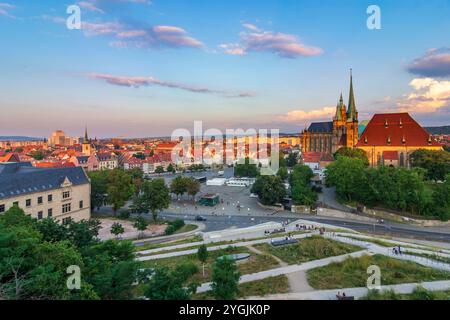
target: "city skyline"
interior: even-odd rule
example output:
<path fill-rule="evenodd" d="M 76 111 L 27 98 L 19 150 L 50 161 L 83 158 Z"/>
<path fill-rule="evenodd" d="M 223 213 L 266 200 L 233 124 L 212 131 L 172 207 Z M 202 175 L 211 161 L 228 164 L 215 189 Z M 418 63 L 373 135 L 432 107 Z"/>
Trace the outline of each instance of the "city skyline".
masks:
<path fill-rule="evenodd" d="M 445 1 L 432 1 L 411 6 L 410 1 L 377 1 L 381 11 L 381 30 L 369 30 L 366 25 L 368 1 L 359 1 L 348 5 L 333 1 L 285 1 L 281 4 L 276 2 L 203 1 L 89 0 L 70 3 L 0 0 L 0 27 L 4 49 L 0 53 L 2 64 L 0 107 L 4 116 L 0 122 L 0 135 L 17 135 L 47 137 L 56 129 L 62 129 L 70 136 L 81 136 L 87 123 L 91 137 L 136 137 L 169 136 L 175 128 L 192 129 L 195 120 L 202 120 L 205 128 L 276 128 L 283 132 L 300 132 L 311 122 L 331 119 L 341 92 L 348 101 L 349 69 L 353 69 L 355 94 L 360 120 L 369 120 L 375 112 L 409 112 L 424 126 L 448 125 L 450 121 L 450 45 L 444 31 L 449 29 L 450 5 Z M 72 3 L 81 7 L 82 30 L 66 29 L 67 8 Z"/>

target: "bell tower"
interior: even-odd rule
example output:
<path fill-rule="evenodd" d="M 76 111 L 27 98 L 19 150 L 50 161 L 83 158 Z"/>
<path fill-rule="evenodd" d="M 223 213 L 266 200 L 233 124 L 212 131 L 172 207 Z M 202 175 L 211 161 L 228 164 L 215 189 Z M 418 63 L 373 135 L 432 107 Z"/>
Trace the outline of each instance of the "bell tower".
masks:
<path fill-rule="evenodd" d="M 82 153 L 87 156 L 90 156 L 92 152 L 92 149 L 90 141 L 88 137 L 87 126 L 85 128 L 85 134 L 82 146 Z"/>

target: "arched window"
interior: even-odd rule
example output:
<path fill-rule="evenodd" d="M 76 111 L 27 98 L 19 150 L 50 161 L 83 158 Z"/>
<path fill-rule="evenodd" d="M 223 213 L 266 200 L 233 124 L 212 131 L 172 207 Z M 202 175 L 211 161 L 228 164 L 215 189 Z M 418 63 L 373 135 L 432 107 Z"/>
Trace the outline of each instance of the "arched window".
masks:
<path fill-rule="evenodd" d="M 402 151 L 400 154 L 400 166 L 402 167 L 406 166 L 405 165 L 404 153 Z"/>

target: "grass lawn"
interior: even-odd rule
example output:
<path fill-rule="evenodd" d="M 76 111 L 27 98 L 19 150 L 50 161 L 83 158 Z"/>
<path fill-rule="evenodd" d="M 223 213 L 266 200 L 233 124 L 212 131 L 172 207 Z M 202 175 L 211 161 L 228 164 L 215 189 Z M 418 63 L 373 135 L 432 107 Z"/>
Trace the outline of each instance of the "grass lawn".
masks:
<path fill-rule="evenodd" d="M 297 264 L 313 260 L 321 259 L 329 257 L 342 255 L 356 251 L 363 250 L 359 247 L 335 241 L 318 236 L 313 236 L 299 240 L 298 244 L 287 245 L 279 247 L 275 247 L 270 244 L 263 244 L 255 245 L 254 247 L 262 251 L 273 255 L 289 264 Z"/>
<path fill-rule="evenodd" d="M 200 236 L 194 236 L 190 237 L 174 241 L 159 243 L 151 243 L 145 244 L 141 246 L 135 246 L 135 251 L 140 251 L 153 249 L 167 247 L 176 245 L 181 244 L 196 242 L 202 241 L 204 239 Z"/>
<path fill-rule="evenodd" d="M 308 270 L 307 275 L 309 284 L 315 289 L 333 289 L 355 287 L 365 287 L 368 278 L 367 269 L 370 265 L 376 265 L 380 267 L 381 273 L 381 285 L 421 282 L 424 281 L 433 281 L 450 279 L 450 272 L 442 271 L 422 266 L 412 262 L 399 260 L 381 255 L 377 255 L 370 256 L 368 254 L 358 258 L 349 257 L 343 262 L 332 263 L 326 266 Z"/>
<path fill-rule="evenodd" d="M 379 239 L 368 238 L 364 238 L 355 236 L 349 236 L 345 235 L 345 237 L 357 240 L 364 241 L 376 244 L 385 247 L 393 247 L 398 246 L 398 244 L 390 241 L 383 238 Z M 418 247 L 413 245 L 401 244 L 400 246 L 403 248 L 410 248 L 419 249 L 422 247 Z M 438 249 L 431 247 L 421 245 L 424 247 L 428 250 L 433 251 L 438 251 Z"/>
<path fill-rule="evenodd" d="M 198 259 L 196 254 L 193 254 L 175 257 L 153 260 L 141 262 L 144 267 L 166 266 L 172 269 L 179 265 L 190 263 L 197 265 L 199 271 L 190 278 L 188 282 L 192 282 L 196 281 L 200 283 L 209 282 L 211 278 L 212 266 L 215 260 L 219 257 L 227 254 L 244 253 L 250 253 L 251 255 L 248 259 L 237 263 L 238 268 L 241 274 L 248 274 L 266 270 L 278 267 L 278 263 L 274 258 L 267 255 L 258 255 L 249 251 L 249 249 L 245 247 L 228 247 L 230 248 L 220 250 L 210 251 L 207 262 L 205 264 L 205 276 L 203 276 L 203 268 L 202 264 Z"/>
<path fill-rule="evenodd" d="M 429 291 L 421 287 L 416 287 L 414 291 L 410 294 L 397 294 L 391 290 L 385 291 L 381 293 L 375 290 L 370 291 L 368 295 L 359 299 L 360 300 L 450 300 L 450 291 Z"/>
<path fill-rule="evenodd" d="M 239 290 L 237 298 L 243 298 L 251 296 L 263 296 L 271 294 L 275 294 L 288 293 L 290 289 L 287 277 L 284 275 L 274 277 L 270 277 L 265 279 L 244 283 L 238 286 Z M 196 294 L 191 298 L 194 300 L 209 300 L 214 299 L 210 292 Z"/>
<path fill-rule="evenodd" d="M 405 253 L 409 255 L 412 255 L 426 258 L 440 262 L 450 264 L 450 258 L 444 256 L 440 256 L 436 254 L 431 254 L 423 253 L 413 252 L 406 250 L 404 250 Z"/>
<path fill-rule="evenodd" d="M 193 224 L 187 224 L 185 225 L 174 233 L 175 234 L 177 234 L 189 232 L 197 229 L 198 227 L 197 225 Z"/>

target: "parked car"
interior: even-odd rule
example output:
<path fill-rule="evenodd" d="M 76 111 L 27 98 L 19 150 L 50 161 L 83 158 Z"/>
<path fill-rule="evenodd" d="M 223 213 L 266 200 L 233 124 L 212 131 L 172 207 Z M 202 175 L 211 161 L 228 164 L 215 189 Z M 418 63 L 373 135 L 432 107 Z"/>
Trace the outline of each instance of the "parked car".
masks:
<path fill-rule="evenodd" d="M 204 217 L 199 215 L 195 217 L 195 220 L 198 221 L 204 221 L 208 220 Z"/>

